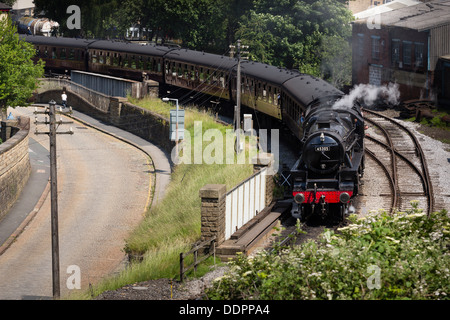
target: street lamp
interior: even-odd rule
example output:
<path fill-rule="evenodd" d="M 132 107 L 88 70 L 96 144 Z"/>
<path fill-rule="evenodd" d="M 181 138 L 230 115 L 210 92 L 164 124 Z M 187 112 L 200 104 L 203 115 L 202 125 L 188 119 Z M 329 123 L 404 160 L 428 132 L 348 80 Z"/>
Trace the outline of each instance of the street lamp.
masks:
<path fill-rule="evenodd" d="M 175 135 L 176 141 L 176 160 L 178 157 L 178 116 L 179 106 L 178 99 L 169 98 L 165 97 L 167 98 L 163 98 L 162 101 L 167 102 L 171 100 L 176 102 L 176 137 Z"/>

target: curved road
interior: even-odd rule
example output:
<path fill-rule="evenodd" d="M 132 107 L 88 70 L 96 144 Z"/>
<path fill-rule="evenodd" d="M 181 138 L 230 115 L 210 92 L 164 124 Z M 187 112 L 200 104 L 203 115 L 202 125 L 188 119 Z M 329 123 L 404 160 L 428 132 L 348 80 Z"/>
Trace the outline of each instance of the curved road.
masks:
<path fill-rule="evenodd" d="M 149 158 L 144 153 L 129 145 L 77 122 L 72 124 L 75 135 L 57 135 L 59 232 L 61 288 L 61 297 L 65 296 L 71 292 L 67 287 L 66 282 L 73 273 L 67 273 L 69 266 L 78 266 L 80 271 L 82 291 L 98 281 L 103 277 L 120 268 L 125 258 L 123 250 L 124 240 L 130 232 L 141 220 L 147 206 L 151 188 Z M 50 203 L 50 196 L 48 196 L 40 211 L 18 238 L 4 254 L 0 256 L 0 299 L 29 299 L 52 298 Z M 35 136 L 33 125 L 29 136 L 48 148 L 50 139 L 45 135 Z M 35 119 L 31 109 L 20 108 L 15 111 Z M 67 131 L 70 125 L 64 125 L 57 131 Z M 46 126 L 39 126 L 39 131 L 47 131 Z"/>

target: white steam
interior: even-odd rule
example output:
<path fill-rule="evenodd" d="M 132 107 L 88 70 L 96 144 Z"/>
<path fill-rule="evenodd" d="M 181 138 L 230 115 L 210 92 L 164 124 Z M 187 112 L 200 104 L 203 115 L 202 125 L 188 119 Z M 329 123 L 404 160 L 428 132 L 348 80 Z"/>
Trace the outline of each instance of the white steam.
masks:
<path fill-rule="evenodd" d="M 344 108 L 346 107 L 351 108 L 356 100 L 362 101 L 367 107 L 371 106 L 376 102 L 382 102 L 386 104 L 393 105 L 398 105 L 400 100 L 400 93 L 398 89 L 398 84 L 390 83 L 387 85 L 381 86 L 377 86 L 369 84 L 361 84 L 357 85 L 352 89 L 348 95 L 344 96 L 333 105 L 333 108 Z"/>

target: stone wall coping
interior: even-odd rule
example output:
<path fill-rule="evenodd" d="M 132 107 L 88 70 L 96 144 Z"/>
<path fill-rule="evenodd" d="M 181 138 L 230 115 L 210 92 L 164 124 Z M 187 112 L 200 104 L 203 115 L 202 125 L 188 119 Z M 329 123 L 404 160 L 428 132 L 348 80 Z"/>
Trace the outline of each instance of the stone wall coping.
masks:
<path fill-rule="evenodd" d="M 226 185 L 222 184 L 208 184 L 199 190 L 199 195 L 201 198 L 218 199 L 226 195 Z"/>

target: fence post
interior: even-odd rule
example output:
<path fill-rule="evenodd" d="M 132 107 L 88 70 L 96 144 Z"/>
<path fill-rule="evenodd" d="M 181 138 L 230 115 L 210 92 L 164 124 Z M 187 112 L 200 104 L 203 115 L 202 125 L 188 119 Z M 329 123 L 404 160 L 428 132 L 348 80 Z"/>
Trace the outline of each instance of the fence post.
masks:
<path fill-rule="evenodd" d="M 273 192 L 275 184 L 274 185 L 273 175 L 275 174 L 274 161 L 274 155 L 270 153 L 262 153 L 252 158 L 253 172 L 256 173 L 260 171 L 261 169 L 266 168 L 268 169 L 266 173 L 266 197 L 265 206 L 269 206 L 273 200 Z"/>
<path fill-rule="evenodd" d="M 184 254 L 182 253 L 180 253 L 180 282 L 183 282 L 184 274 Z"/>
<path fill-rule="evenodd" d="M 226 185 L 218 184 L 207 184 L 198 192 L 202 202 L 201 211 L 201 238 L 203 242 L 214 237 L 215 235 L 217 244 L 220 245 L 225 239 L 225 223 Z"/>

